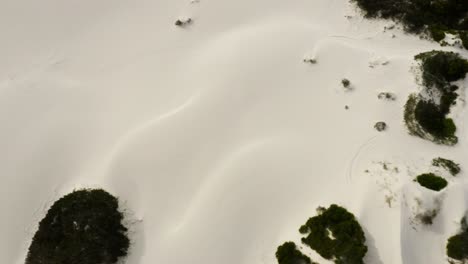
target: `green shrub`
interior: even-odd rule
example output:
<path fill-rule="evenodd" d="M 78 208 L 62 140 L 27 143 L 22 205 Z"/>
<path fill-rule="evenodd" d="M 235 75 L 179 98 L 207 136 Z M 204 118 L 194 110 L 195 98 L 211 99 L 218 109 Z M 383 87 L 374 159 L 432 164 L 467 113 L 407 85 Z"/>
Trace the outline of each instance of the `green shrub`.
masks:
<path fill-rule="evenodd" d="M 448 182 L 443 178 L 432 173 L 425 173 L 427 174 L 422 174 L 418 176 L 417 175 L 416 181 L 422 186 L 428 189 L 435 191 L 439 191 L 445 188 L 448 184 Z"/>
<path fill-rule="evenodd" d="M 432 164 L 433 166 L 442 167 L 447 170 L 452 174 L 450 175 L 456 176 L 459 172 L 460 174 L 461 169 L 459 165 L 451 160 L 446 159 L 439 157 L 438 158 L 434 158 L 432 161 Z"/>
<path fill-rule="evenodd" d="M 465 49 L 468 49 L 468 32 L 463 32 L 459 34 L 459 36 Z M 468 20 L 468 19 L 466 20 L 467 22 Z"/>
<path fill-rule="evenodd" d="M 453 236 L 448 239 L 446 248 L 447 254 L 449 257 L 457 260 L 464 261 L 468 260 L 468 231 L 465 217 L 463 217 L 461 223 L 462 221 L 462 229 L 460 233 Z"/>
<path fill-rule="evenodd" d="M 435 27 L 430 27 L 429 30 L 432 38 L 437 42 L 439 42 L 445 38 L 445 31 L 439 28 Z"/>
<path fill-rule="evenodd" d="M 438 144 L 453 145 L 457 143 L 458 139 L 455 135 L 456 127 L 452 119 L 446 118 L 442 111 L 433 103 L 422 100 L 417 94 L 411 94 L 408 99 L 404 107 L 404 122 L 410 134 L 428 140 L 432 141 Z"/>
<path fill-rule="evenodd" d="M 364 12 L 365 17 L 370 18 L 376 18 L 393 19 L 401 22 L 407 31 L 413 33 L 421 33 L 427 28 L 431 36 L 434 40 L 439 41 L 443 39 L 446 32 L 458 33 L 462 34 L 468 31 L 468 19 L 466 15 L 468 11 L 468 4 L 463 0 L 435 0 L 431 1 L 425 0 L 353 0 Z"/>
<path fill-rule="evenodd" d="M 446 117 L 450 112 L 451 107 L 456 103 L 458 86 L 452 84 L 452 82 L 465 78 L 468 68 L 468 61 L 464 59 L 457 53 L 441 51 L 432 51 L 416 55 L 415 59 L 421 61 L 422 79 L 425 91 L 429 98 L 422 99 L 419 95 L 411 95 L 405 107 L 404 120 L 411 134 L 443 144 L 452 145 L 457 143 L 459 139 L 455 136 L 456 126 L 452 119 Z M 441 98 L 435 98 L 436 94 L 440 95 Z M 441 102 L 436 104 L 437 99 Z M 434 88 L 438 93 L 434 93 Z"/>
<path fill-rule="evenodd" d="M 129 245 L 129 240 L 126 235 L 127 229 L 122 225 L 123 215 L 118 210 L 118 202 L 116 198 L 103 190 L 90 190 L 86 189 L 73 192 L 61 198 L 53 204 L 39 224 L 39 228 L 32 240 L 26 259 L 26 264 L 109 264 L 116 263 L 119 257 L 126 256 Z"/>
<path fill-rule="evenodd" d="M 441 95 L 439 109 L 440 107 L 440 111 L 445 115 L 447 115 L 449 112 L 450 114 L 450 109 L 456 102 L 457 97 L 458 99 L 458 94 L 453 91 L 450 90 L 450 91 L 445 92 Z M 457 88 L 459 88 L 455 86 L 451 86 Z"/>
<path fill-rule="evenodd" d="M 310 247 L 324 258 L 331 260 L 338 264 L 362 264 L 364 256 L 367 252 L 367 247 L 365 244 L 365 236 L 363 231 L 353 214 L 349 213 L 346 209 L 336 205 L 332 205 L 327 209 L 320 211 L 320 214 L 309 219 L 300 229 L 300 233 L 308 233 L 307 236 L 302 238 L 302 242 Z"/>
<path fill-rule="evenodd" d="M 447 250 L 447 255 L 452 258 L 454 259 L 461 260 L 468 260 L 468 232 L 463 232 L 463 233 L 455 235 L 448 239 Z"/>
<path fill-rule="evenodd" d="M 296 244 L 293 242 L 285 242 L 285 243 L 278 247 L 276 253 L 276 257 L 278 261 L 279 264 L 317 264 L 314 262 L 312 262 L 310 258 L 297 249 Z"/>
<path fill-rule="evenodd" d="M 417 104 L 415 110 L 415 117 L 416 119 L 423 129 L 435 137 L 441 139 L 451 138 L 455 138 L 456 127 L 455 126 L 452 119 L 447 119 L 445 113 L 441 110 L 439 106 L 435 105 L 433 102 L 429 101 L 420 100 Z"/>
<path fill-rule="evenodd" d="M 341 80 L 343 87 L 348 88 L 350 86 L 351 82 L 347 79 L 342 79 L 342 82 Z"/>
<path fill-rule="evenodd" d="M 424 85 L 429 88 L 433 86 L 442 92 L 446 92 L 451 90 L 451 84 L 449 83 L 465 78 L 465 76 L 468 71 L 468 61 L 462 58 L 458 53 L 442 51 L 431 51 L 429 52 L 421 53 L 415 56 L 415 59 L 421 61 L 421 66 L 423 82 Z"/>

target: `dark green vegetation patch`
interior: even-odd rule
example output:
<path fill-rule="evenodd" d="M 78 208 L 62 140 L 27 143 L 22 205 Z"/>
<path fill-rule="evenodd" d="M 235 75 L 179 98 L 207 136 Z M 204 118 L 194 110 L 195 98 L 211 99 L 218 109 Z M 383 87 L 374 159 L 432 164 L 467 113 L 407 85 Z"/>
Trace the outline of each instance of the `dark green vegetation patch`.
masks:
<path fill-rule="evenodd" d="M 468 227 L 465 216 L 463 217 L 461 221 L 461 232 L 449 238 L 447 244 L 446 248 L 447 252 L 447 255 L 451 258 L 462 261 L 467 261 L 468 259 Z"/>
<path fill-rule="evenodd" d="M 433 101 L 419 100 L 414 110 L 414 116 L 417 121 L 424 131 L 432 135 L 436 139 L 441 142 L 447 142 L 446 144 L 450 145 L 455 144 L 459 141 L 455 134 L 456 130 L 456 126 L 451 118 L 446 118 L 446 114 L 442 111 L 439 106 L 434 103 Z"/>
<path fill-rule="evenodd" d="M 416 55 L 414 59 L 421 61 L 422 76 L 424 85 L 430 88 L 434 87 L 440 91 L 445 93 L 452 92 L 458 89 L 451 85 L 451 82 L 466 78 L 464 77 L 468 71 L 468 61 L 460 56 L 458 53 L 443 51 L 431 51 Z"/>
<path fill-rule="evenodd" d="M 439 157 L 438 158 L 434 158 L 432 161 L 432 165 L 434 166 L 441 167 L 447 170 L 451 173 L 452 176 L 456 176 L 459 172 L 460 174 L 461 169 L 459 165 L 451 160 L 446 159 Z"/>
<path fill-rule="evenodd" d="M 56 201 L 48 211 L 44 219 L 40 221 L 38 230 L 33 237 L 26 259 L 26 264 L 109 264 L 116 263 L 119 257 L 126 256 L 129 245 L 129 240 L 126 235 L 127 229 L 122 225 L 123 215 L 118 210 L 118 202 L 116 198 L 103 190 L 90 190 L 86 189 L 72 192 Z"/>
<path fill-rule="evenodd" d="M 353 215 L 344 208 L 337 205 L 332 205 L 327 209 L 323 208 L 319 211 L 319 215 L 310 218 L 304 225 L 300 227 L 299 231 L 307 237 L 302 237 L 302 242 L 310 247 L 324 258 L 329 260 L 333 260 L 336 264 L 362 264 L 364 256 L 367 252 L 367 247 L 365 244 L 365 236 L 361 227 Z"/>
<path fill-rule="evenodd" d="M 448 182 L 443 178 L 432 173 L 425 173 L 427 174 L 422 174 L 417 177 L 416 180 L 420 185 L 431 190 L 438 191 L 439 191 L 445 188 L 448 184 Z"/>
<path fill-rule="evenodd" d="M 400 22 L 404 25 L 406 30 L 411 33 L 427 33 L 436 41 L 440 41 L 445 38 L 445 33 L 457 34 L 462 40 L 464 47 L 468 46 L 466 41 L 468 29 L 468 5 L 466 0 L 372 0 L 352 0 L 363 10 L 367 18 L 377 18 L 392 19 Z"/>
<path fill-rule="evenodd" d="M 457 143 L 458 139 L 455 134 L 456 130 L 456 126 L 452 119 L 447 117 L 450 112 L 450 108 L 456 103 L 458 86 L 452 84 L 452 82 L 465 78 L 468 68 L 468 61 L 464 59 L 457 53 L 441 51 L 432 51 L 419 54 L 415 56 L 416 60 L 420 61 L 420 65 L 422 74 L 422 83 L 424 87 L 424 96 L 420 95 L 411 95 L 408 100 L 405 106 L 405 122 L 411 134 L 433 141 L 440 144 L 453 145 Z"/>
<path fill-rule="evenodd" d="M 293 242 L 285 242 L 285 243 L 277 248 L 276 255 L 279 264 L 318 264 L 316 263 L 311 261 L 311 259 L 307 256 L 297 249 L 296 244 Z"/>

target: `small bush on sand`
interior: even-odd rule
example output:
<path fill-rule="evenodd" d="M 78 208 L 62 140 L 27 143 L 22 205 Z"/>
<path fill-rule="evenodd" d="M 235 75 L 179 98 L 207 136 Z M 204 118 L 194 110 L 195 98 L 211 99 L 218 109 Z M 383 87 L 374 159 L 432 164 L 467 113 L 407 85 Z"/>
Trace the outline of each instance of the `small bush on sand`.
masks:
<path fill-rule="evenodd" d="M 342 79 L 342 82 L 341 80 L 343 87 L 348 88 L 350 87 L 351 82 L 347 79 Z"/>
<path fill-rule="evenodd" d="M 464 59 L 457 53 L 441 51 L 432 51 L 416 55 L 414 58 L 422 63 L 420 64 L 425 97 L 424 98 L 420 95 L 411 95 L 405 107 L 405 122 L 411 134 L 419 136 L 422 138 L 428 139 L 440 144 L 453 145 L 457 143 L 458 139 L 455 134 L 456 130 L 456 126 L 452 119 L 446 117 L 450 112 L 451 107 L 456 103 L 458 86 L 452 84 L 452 82 L 465 78 L 468 68 L 468 61 Z"/>
<path fill-rule="evenodd" d="M 448 257 L 449 257 L 456 260 L 463 261 L 463 263 L 467 263 L 465 262 L 468 261 L 468 228 L 467 224 L 466 217 L 463 217 L 461 221 L 461 232 L 449 238 L 447 242 L 446 250 Z"/>
<path fill-rule="evenodd" d="M 439 157 L 438 158 L 434 158 L 432 161 L 432 165 L 437 167 L 441 167 L 447 170 L 451 173 L 452 176 L 455 176 L 460 173 L 461 169 L 459 165 L 451 160 L 446 159 Z"/>
<path fill-rule="evenodd" d="M 118 210 L 118 202 L 116 198 L 103 190 L 79 190 L 64 196 L 54 203 L 47 213 L 44 219 L 40 221 L 38 230 L 33 237 L 26 259 L 26 264 L 112 264 L 117 262 L 118 258 L 126 256 L 129 245 L 129 240 L 126 235 L 127 229 L 122 225 L 123 215 Z"/>
<path fill-rule="evenodd" d="M 410 134 L 428 140 L 432 141 L 438 144 L 453 145 L 457 143 L 458 139 L 455 135 L 456 127 L 452 119 L 445 118 L 443 114 L 435 108 L 433 103 L 425 101 L 416 94 L 410 94 L 404 108 L 404 122 Z"/>
<path fill-rule="evenodd" d="M 175 23 L 174 24 L 179 27 L 183 27 L 188 25 L 192 23 L 192 19 L 190 18 L 180 18 L 182 19 L 177 19 Z"/>
<path fill-rule="evenodd" d="M 425 173 L 427 174 L 422 174 L 418 176 L 417 175 L 416 181 L 422 186 L 428 189 L 435 191 L 439 191 L 445 188 L 448 184 L 448 182 L 443 178 L 432 173 Z"/>
<path fill-rule="evenodd" d="M 456 127 L 452 119 L 444 117 L 446 116 L 440 109 L 436 104 L 431 101 L 420 100 L 417 104 L 415 110 L 415 117 L 418 122 L 424 130 L 434 136 L 434 137 L 442 140 L 447 139 L 455 139 Z"/>
<path fill-rule="evenodd" d="M 363 259 L 367 251 L 366 241 L 364 233 L 361 227 L 353 215 L 344 208 L 337 205 L 331 205 L 329 208 L 318 211 L 320 214 L 311 218 L 298 230 L 303 234 L 308 234 L 302 238 L 302 242 L 314 250 L 324 258 L 329 260 L 333 260 L 336 264 L 363 264 Z"/>
<path fill-rule="evenodd" d="M 293 242 L 285 242 L 285 243 L 278 247 L 276 253 L 276 257 L 278 261 L 279 264 L 318 264 L 316 263 L 311 261 L 311 259 L 307 256 L 297 249 L 296 244 Z"/>

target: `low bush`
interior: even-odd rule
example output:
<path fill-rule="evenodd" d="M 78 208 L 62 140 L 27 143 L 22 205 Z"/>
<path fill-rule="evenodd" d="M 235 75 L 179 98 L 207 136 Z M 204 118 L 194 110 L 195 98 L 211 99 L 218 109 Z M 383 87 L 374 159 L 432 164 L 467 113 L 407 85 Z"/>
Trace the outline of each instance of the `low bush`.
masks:
<path fill-rule="evenodd" d="M 116 263 L 119 257 L 126 256 L 129 245 L 129 240 L 126 234 L 127 230 L 122 224 L 123 216 L 118 210 L 118 200 L 104 190 L 90 190 L 86 189 L 73 192 L 59 199 L 53 204 L 39 224 L 39 228 L 33 238 L 27 254 L 26 264 L 109 264 Z"/>
<path fill-rule="evenodd" d="M 424 130 L 432 135 L 437 138 L 442 139 L 456 138 L 455 134 L 456 130 L 453 120 L 445 117 L 446 116 L 436 104 L 431 101 L 420 100 L 417 104 L 415 110 L 415 117 L 418 122 Z"/>
<path fill-rule="evenodd" d="M 448 182 L 443 178 L 432 173 L 425 173 L 427 174 L 422 174 L 418 176 L 417 175 L 416 181 L 422 186 L 428 189 L 435 191 L 439 191 L 445 188 L 448 184 Z"/>
<path fill-rule="evenodd" d="M 443 51 L 432 51 L 421 53 L 415 56 L 415 59 L 421 61 L 421 66 L 423 83 L 427 88 L 435 87 L 443 93 L 455 90 L 450 83 L 462 79 L 464 79 L 468 70 L 468 61 L 460 56 L 458 53 Z"/>
<path fill-rule="evenodd" d="M 348 79 L 342 79 L 342 82 L 341 80 L 343 87 L 348 88 L 350 87 L 351 83 Z"/>
<path fill-rule="evenodd" d="M 409 33 L 421 33 L 428 29 L 428 33 L 434 40 L 439 41 L 443 40 L 446 33 L 458 34 L 461 36 L 468 31 L 468 6 L 464 0 L 436 0 L 432 1 L 422 0 L 353 0 L 364 12 L 365 17 L 370 18 L 377 18 L 392 19 L 401 22 Z"/>
<path fill-rule="evenodd" d="M 460 173 L 461 169 L 459 165 L 451 160 L 446 159 L 439 157 L 438 158 L 434 158 L 432 161 L 432 165 L 438 167 L 442 167 L 450 172 L 452 176 L 455 176 Z"/>
<path fill-rule="evenodd" d="M 447 118 L 451 108 L 456 103 L 458 86 L 452 84 L 452 82 L 465 78 L 468 68 L 468 61 L 464 59 L 457 53 L 441 51 L 432 51 L 416 55 L 415 59 L 421 62 L 422 81 L 424 88 L 425 99 L 421 96 L 415 95 L 410 96 L 405 107 L 405 122 L 410 131 L 410 133 L 442 144 L 453 145 L 457 143 L 458 139 L 455 134 L 456 130 L 456 126 L 451 118 Z M 431 135 L 430 138 L 427 134 Z"/>
<path fill-rule="evenodd" d="M 276 257 L 278 261 L 279 264 L 318 264 L 316 263 L 311 261 L 311 259 L 307 256 L 297 249 L 296 244 L 293 242 L 285 242 L 285 243 L 278 247 L 276 253 Z"/>
<path fill-rule="evenodd" d="M 465 32 L 460 34 L 460 38 L 465 49 L 468 49 L 468 32 Z"/>
<path fill-rule="evenodd" d="M 416 94 L 411 94 L 408 98 L 407 102 L 404 107 L 404 120 L 405 124 L 408 129 L 410 134 L 428 140 L 432 141 L 438 144 L 453 145 L 457 143 L 458 139 L 455 135 L 456 127 L 452 119 L 446 118 L 442 111 L 432 102 L 423 100 Z"/>
<path fill-rule="evenodd" d="M 450 258 L 455 259 L 461 261 L 468 261 L 468 230 L 467 226 L 466 219 L 464 216 L 461 221 L 461 232 L 449 238 L 447 242 L 446 250 L 447 254 Z"/>
<path fill-rule="evenodd" d="M 329 260 L 333 260 L 336 264 L 363 264 L 363 259 L 368 250 L 365 244 L 365 236 L 361 227 L 353 215 L 344 208 L 337 205 L 331 205 L 328 209 L 322 208 L 318 215 L 311 218 L 298 230 L 307 236 L 302 238 L 302 242 L 314 250 L 324 258 Z"/>

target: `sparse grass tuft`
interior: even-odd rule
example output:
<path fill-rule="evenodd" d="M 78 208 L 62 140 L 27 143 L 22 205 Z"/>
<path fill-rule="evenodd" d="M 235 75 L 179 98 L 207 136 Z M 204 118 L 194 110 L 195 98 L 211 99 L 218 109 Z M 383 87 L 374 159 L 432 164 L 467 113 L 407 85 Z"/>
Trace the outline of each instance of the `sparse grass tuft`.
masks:
<path fill-rule="evenodd" d="M 459 165 L 451 160 L 446 159 L 439 157 L 438 158 L 434 158 L 432 161 L 432 164 L 433 166 L 442 167 L 450 172 L 452 176 L 455 176 L 460 173 L 461 169 Z"/>
<path fill-rule="evenodd" d="M 432 225 L 434 220 L 438 214 L 440 212 L 437 210 L 429 210 L 425 212 L 417 215 L 416 214 L 416 218 L 419 219 L 422 224 L 427 225 Z"/>

